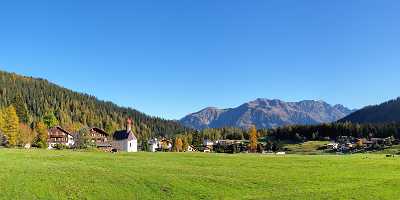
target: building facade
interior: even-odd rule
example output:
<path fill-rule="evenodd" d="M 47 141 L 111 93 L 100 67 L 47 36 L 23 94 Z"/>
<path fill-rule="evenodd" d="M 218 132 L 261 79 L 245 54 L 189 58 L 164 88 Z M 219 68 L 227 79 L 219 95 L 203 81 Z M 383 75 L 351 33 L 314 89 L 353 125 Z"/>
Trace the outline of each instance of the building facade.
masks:
<path fill-rule="evenodd" d="M 73 147 L 75 144 L 74 135 L 66 130 L 60 127 L 61 126 L 57 126 L 50 129 L 49 128 L 48 135 L 48 148 L 51 149 L 52 149 L 58 144 L 64 145 L 68 147 Z"/>
<path fill-rule="evenodd" d="M 113 136 L 113 140 L 112 145 L 113 148 L 119 151 L 132 152 L 137 152 L 138 150 L 137 145 L 138 145 L 136 136 L 134 134 L 131 127 L 132 127 L 132 121 L 133 120 L 129 119 L 127 121 L 127 128 L 126 130 L 116 131 Z"/>

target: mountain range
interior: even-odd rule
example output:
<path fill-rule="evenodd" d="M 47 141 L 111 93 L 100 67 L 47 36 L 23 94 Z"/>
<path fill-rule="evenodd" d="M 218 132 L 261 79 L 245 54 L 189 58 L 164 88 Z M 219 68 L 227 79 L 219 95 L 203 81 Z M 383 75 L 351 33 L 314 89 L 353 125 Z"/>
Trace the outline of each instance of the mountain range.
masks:
<path fill-rule="evenodd" d="M 270 128 L 288 125 L 298 124 L 303 125 L 309 125 L 332 122 L 339 120 L 355 111 L 340 105 L 331 105 L 323 101 L 306 100 L 298 102 L 287 102 L 276 99 L 273 100 L 260 98 L 241 105 L 235 108 L 221 109 L 210 107 L 204 109 L 198 112 L 190 114 L 180 120 L 180 123 L 185 126 L 199 130 L 207 128 L 235 127 L 244 128 L 248 128 L 254 124 L 257 128 Z"/>

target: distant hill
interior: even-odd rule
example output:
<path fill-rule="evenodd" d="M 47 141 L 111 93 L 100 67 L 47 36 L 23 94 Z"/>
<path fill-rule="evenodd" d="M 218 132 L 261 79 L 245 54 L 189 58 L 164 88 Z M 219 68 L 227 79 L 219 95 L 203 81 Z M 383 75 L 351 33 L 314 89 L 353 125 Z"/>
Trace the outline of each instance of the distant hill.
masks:
<path fill-rule="evenodd" d="M 72 91 L 49 82 L 43 79 L 21 76 L 16 74 L 0 71 L 0 107 L 4 107 L 14 103 L 19 104 L 21 108 L 26 107 L 30 118 L 29 123 L 37 121 L 49 112 L 53 112 L 61 123 L 61 125 L 71 129 L 81 126 L 94 126 L 105 129 L 110 133 L 117 129 L 124 128 L 127 117 L 132 117 L 137 132 L 142 134 L 138 136 L 149 137 L 150 135 L 165 136 L 183 132 L 187 129 L 175 121 L 166 120 L 149 116 L 134 109 L 121 107 L 111 102 L 102 101 L 93 96 Z M 132 95 L 141 95 L 136 93 L 132 91 Z"/>
<path fill-rule="evenodd" d="M 341 122 L 350 121 L 348 122 L 361 123 L 381 123 L 400 122 L 400 98 L 397 98 L 397 99 L 386 102 L 379 105 L 369 106 L 357 111 L 346 117 L 340 120 Z"/>
<path fill-rule="evenodd" d="M 269 128 L 295 124 L 309 125 L 336 121 L 344 117 L 353 112 L 353 111 L 341 105 L 336 105 L 332 106 L 322 101 L 307 100 L 298 102 L 285 102 L 280 100 L 259 99 L 246 103 L 236 108 L 221 109 L 210 107 L 189 115 L 180 120 L 181 124 L 196 129 L 212 128 L 231 127 L 249 128 L 252 125 L 256 125 L 257 128 Z"/>

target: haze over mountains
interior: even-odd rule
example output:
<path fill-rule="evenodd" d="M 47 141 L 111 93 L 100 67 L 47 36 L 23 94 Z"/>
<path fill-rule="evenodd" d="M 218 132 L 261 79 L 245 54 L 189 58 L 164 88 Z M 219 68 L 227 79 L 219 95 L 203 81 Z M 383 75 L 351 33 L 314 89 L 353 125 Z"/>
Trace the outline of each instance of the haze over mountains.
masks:
<path fill-rule="evenodd" d="M 354 111 L 341 105 L 335 105 L 333 106 L 323 101 L 308 100 L 297 102 L 286 102 L 276 99 L 272 100 L 260 98 L 242 105 L 236 108 L 222 109 L 211 107 L 206 108 L 198 112 L 190 114 L 180 120 L 180 123 L 188 127 L 200 130 L 206 128 L 236 127 L 247 128 L 255 124 L 257 128 L 269 128 L 295 124 L 310 125 L 336 121 L 350 114 Z"/>

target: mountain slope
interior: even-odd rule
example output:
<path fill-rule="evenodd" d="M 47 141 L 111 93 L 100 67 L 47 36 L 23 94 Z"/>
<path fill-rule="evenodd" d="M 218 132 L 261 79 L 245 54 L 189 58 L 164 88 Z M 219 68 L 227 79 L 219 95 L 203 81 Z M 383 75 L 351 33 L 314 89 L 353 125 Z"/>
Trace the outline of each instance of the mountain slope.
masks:
<path fill-rule="evenodd" d="M 23 104 L 19 107 L 27 107 L 30 123 L 40 120 L 47 112 L 53 112 L 59 120 L 62 125 L 72 129 L 82 126 L 94 126 L 105 129 L 109 132 L 113 132 L 114 130 L 123 128 L 127 117 L 132 117 L 136 131 L 143 137 L 148 137 L 151 135 L 171 135 L 188 130 L 175 121 L 164 120 L 159 118 L 148 116 L 136 110 L 129 108 L 120 107 L 112 103 L 99 100 L 96 97 L 72 91 L 61 87 L 42 79 L 22 76 L 12 73 L 0 71 L 0 108 L 13 104 Z"/>
<path fill-rule="evenodd" d="M 400 98 L 397 98 L 397 99 L 386 102 L 379 105 L 371 106 L 369 106 L 357 111 L 346 117 L 340 120 L 342 122 L 348 121 L 356 123 L 381 123 L 400 122 Z"/>
<path fill-rule="evenodd" d="M 335 121 L 344 117 L 353 111 L 341 105 L 332 106 L 322 101 L 315 101 L 309 100 L 297 102 L 285 102 L 280 100 L 258 99 L 257 100 L 246 103 L 236 108 L 225 109 L 209 108 L 204 109 L 196 113 L 191 114 L 181 119 L 180 122 L 185 126 L 197 129 L 229 127 L 235 127 L 248 128 L 252 125 L 256 125 L 257 128 L 269 128 L 293 124 L 316 124 Z"/>

